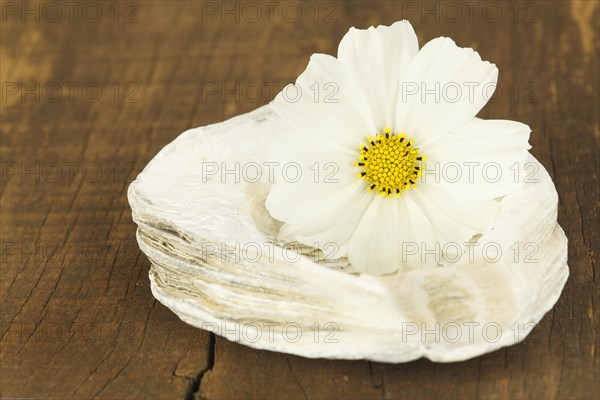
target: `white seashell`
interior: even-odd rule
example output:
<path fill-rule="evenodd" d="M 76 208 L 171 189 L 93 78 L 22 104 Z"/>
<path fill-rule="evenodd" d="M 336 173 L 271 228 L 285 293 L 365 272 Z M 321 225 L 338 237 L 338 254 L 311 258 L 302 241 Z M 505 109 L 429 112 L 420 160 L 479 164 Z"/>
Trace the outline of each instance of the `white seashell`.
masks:
<path fill-rule="evenodd" d="M 268 159 L 269 140 L 287 127 L 266 105 L 252 112 L 221 123 L 186 131 L 161 151 L 130 186 L 128 196 L 138 228 L 137 238 L 141 249 L 151 261 L 150 279 L 153 295 L 188 324 L 209 330 L 251 347 L 314 357 L 403 362 L 423 357 L 442 362 L 463 360 L 521 341 L 557 300 L 568 276 L 566 237 L 557 222 L 557 194 L 548 173 L 532 156 L 530 161 L 539 165 L 538 182 L 524 185 L 523 189 L 502 199 L 503 209 L 495 224 L 477 240 L 482 249 L 489 242 L 507 253 L 497 262 L 486 261 L 478 251 L 473 262 L 464 261 L 436 268 L 411 270 L 379 277 L 353 274 L 345 259 L 332 264 L 318 261 L 314 249 L 302 248 L 304 255 L 294 262 L 274 240 L 280 224 L 271 218 L 263 204 L 269 189 L 268 172 L 261 161 Z M 218 178 L 203 183 L 206 162 L 245 163 L 255 162 L 263 168 L 260 182 L 223 183 Z M 513 256 L 516 242 L 521 253 L 515 263 Z"/>

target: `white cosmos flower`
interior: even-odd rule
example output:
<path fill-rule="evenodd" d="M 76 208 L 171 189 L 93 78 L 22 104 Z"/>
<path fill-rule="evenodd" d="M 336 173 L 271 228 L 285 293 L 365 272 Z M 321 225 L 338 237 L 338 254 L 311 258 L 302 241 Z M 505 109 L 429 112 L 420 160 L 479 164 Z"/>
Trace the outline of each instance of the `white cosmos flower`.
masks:
<path fill-rule="evenodd" d="M 406 268 L 440 264 L 440 253 L 450 253 L 491 226 L 501 207 L 502 197 L 519 189 L 521 179 L 509 172 L 526 161 L 530 128 L 522 123 L 505 120 L 481 120 L 475 116 L 487 102 L 496 85 L 498 71 L 494 64 L 483 61 L 475 50 L 459 47 L 449 38 L 441 37 L 430 41 L 419 50 L 417 38 L 411 25 L 406 20 L 389 25 L 364 30 L 350 29 L 339 45 L 337 58 L 322 54 L 313 54 L 306 69 L 296 80 L 295 91 L 285 88 L 270 105 L 293 129 L 283 133 L 273 148 L 282 160 L 299 160 L 313 172 L 321 170 L 320 179 L 277 180 L 268 195 L 266 206 L 273 217 L 284 222 L 278 236 L 282 240 L 320 247 L 328 258 L 346 257 L 357 272 L 379 275 Z M 461 179 L 456 180 L 458 166 Z M 438 171 L 431 175 L 423 171 Z"/>

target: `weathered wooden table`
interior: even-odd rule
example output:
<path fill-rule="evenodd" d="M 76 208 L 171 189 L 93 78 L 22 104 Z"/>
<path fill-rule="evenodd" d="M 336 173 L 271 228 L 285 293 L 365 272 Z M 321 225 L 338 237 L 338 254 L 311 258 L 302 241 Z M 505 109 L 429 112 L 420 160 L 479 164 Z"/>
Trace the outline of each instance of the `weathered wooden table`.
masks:
<path fill-rule="evenodd" d="M 1 54 L 2 109 L 1 250 L 1 398 L 187 398 L 599 398 L 598 320 L 599 184 L 600 137 L 599 106 L 599 9 L 597 1 L 464 2 L 318 1 L 293 2 L 99 1 L 91 2 L 2 1 Z M 560 194 L 559 219 L 569 239 L 570 278 L 558 303 L 523 343 L 465 362 L 438 365 L 424 360 L 398 365 L 353 361 L 315 360 L 249 349 L 186 325 L 152 297 L 147 276 L 149 262 L 139 251 L 125 193 L 129 183 L 160 148 L 188 128 L 216 122 L 263 105 L 304 69 L 312 52 L 335 54 L 338 42 L 349 27 L 388 24 L 407 17 L 413 23 L 421 44 L 440 35 L 453 37 L 459 45 L 472 47 L 500 67 L 499 91 L 481 116 L 520 120 L 532 126 L 532 153 L 548 168 Z"/>

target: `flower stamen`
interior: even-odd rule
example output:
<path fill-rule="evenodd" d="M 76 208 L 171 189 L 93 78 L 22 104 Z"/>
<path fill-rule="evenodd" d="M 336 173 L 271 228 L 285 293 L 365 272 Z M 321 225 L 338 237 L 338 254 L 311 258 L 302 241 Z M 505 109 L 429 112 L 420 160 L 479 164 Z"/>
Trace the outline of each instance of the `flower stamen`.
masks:
<path fill-rule="evenodd" d="M 390 129 L 386 128 L 383 134 L 378 133 L 374 138 L 370 136 L 367 138 L 369 145 L 360 145 L 359 161 L 353 165 L 362 167 L 362 171 L 356 175 L 359 179 L 363 179 L 370 184 L 366 190 L 370 192 L 374 191 L 390 199 L 394 193 L 397 197 L 401 197 L 402 193 L 412 187 L 416 186 L 417 179 L 421 176 L 421 164 L 426 161 L 426 157 L 419 155 L 419 149 L 412 146 L 414 142 L 403 133 L 391 133 Z"/>

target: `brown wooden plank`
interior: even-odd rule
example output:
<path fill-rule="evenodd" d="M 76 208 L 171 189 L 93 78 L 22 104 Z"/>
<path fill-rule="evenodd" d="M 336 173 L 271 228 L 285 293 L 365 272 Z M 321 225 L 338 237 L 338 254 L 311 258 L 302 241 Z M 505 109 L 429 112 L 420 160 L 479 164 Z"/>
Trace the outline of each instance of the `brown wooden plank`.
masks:
<path fill-rule="evenodd" d="M 3 2 L 0 44 L 2 175 L 0 183 L 1 251 L 0 301 L 2 329 L 0 364 L 0 397 L 84 398 L 599 398 L 598 313 L 599 190 L 600 130 L 599 43 L 600 13 L 597 1 L 478 2 L 468 6 L 460 2 L 352 1 L 280 2 L 270 15 L 264 3 L 258 18 L 248 2 L 181 2 L 175 5 L 159 0 L 131 2 L 97 1 L 84 17 L 81 4 L 69 22 L 66 5 L 58 1 L 64 15 L 54 22 L 50 2 L 31 1 L 23 23 L 23 2 Z M 390 23 L 404 17 L 411 19 L 421 43 L 441 35 L 453 37 L 459 45 L 473 47 L 499 67 L 501 95 L 481 112 L 481 117 L 516 119 L 532 126 L 532 153 L 547 167 L 560 192 L 559 220 L 568 237 L 571 275 L 561 299 L 524 343 L 471 360 L 452 364 L 436 364 L 424 360 L 398 365 L 351 361 L 316 360 L 250 349 L 187 326 L 151 296 L 147 274 L 149 261 L 138 251 L 126 196 L 127 185 L 160 148 L 186 129 L 225 119 L 267 103 L 276 91 L 297 77 L 313 52 L 335 54 L 338 42 L 348 27 Z M 32 89 L 37 81 L 41 89 L 22 97 L 21 83 Z M 65 81 L 79 84 L 70 100 Z M 53 103 L 55 85 L 62 87 L 62 97 Z M 94 101 L 93 85 L 102 87 L 102 95 Z M 103 13 L 94 23 L 94 7 Z M 87 98 L 80 90 L 91 83 Z M 294 10 L 300 8 L 303 15 L 296 19 Z M 221 15 L 226 7 L 234 13 Z"/>

